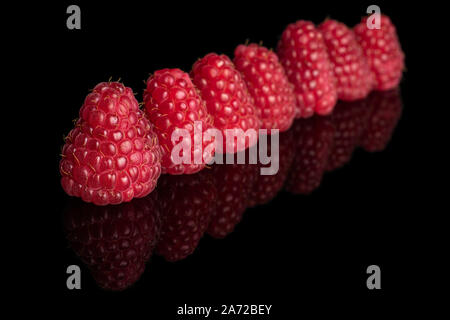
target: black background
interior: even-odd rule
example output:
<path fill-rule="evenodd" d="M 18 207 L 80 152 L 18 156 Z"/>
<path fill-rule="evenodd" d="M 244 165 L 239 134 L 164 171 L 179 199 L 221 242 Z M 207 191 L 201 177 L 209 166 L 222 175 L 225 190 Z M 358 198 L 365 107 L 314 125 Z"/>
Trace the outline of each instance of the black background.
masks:
<path fill-rule="evenodd" d="M 269 204 L 248 210 L 234 232 L 223 240 L 214 240 L 206 235 L 193 255 L 178 263 L 168 263 L 158 256 L 152 259 L 141 279 L 125 292 L 113 293 L 98 289 L 86 268 L 82 267 L 82 290 L 68 291 L 65 285 L 67 265 L 81 263 L 68 247 L 61 225 L 61 214 L 68 198 L 60 187 L 58 166 L 62 137 L 69 132 L 88 91 L 101 81 L 120 79 L 135 91 L 140 101 L 148 74 L 162 68 L 180 68 L 188 72 L 195 60 L 210 52 L 223 53 L 232 56 L 235 47 L 248 39 L 274 49 L 285 26 L 299 19 L 311 20 L 318 24 L 327 17 L 339 20 L 350 26 L 357 24 L 371 2 L 244 2 L 192 2 L 181 5 L 175 2 L 107 2 L 94 4 L 87 1 L 61 2 L 45 8 L 45 28 L 38 32 L 33 42 L 44 77 L 51 80 L 51 97 L 46 105 L 50 120 L 43 130 L 48 130 L 52 141 L 52 170 L 48 177 L 46 222 L 37 244 L 43 243 L 37 255 L 44 257 L 40 262 L 49 273 L 44 278 L 44 285 L 33 288 L 34 297 L 44 296 L 55 304 L 69 306 L 71 311 L 87 312 L 87 308 L 95 307 L 99 312 L 141 309 L 146 318 L 167 319 L 176 317 L 176 307 L 184 304 L 216 306 L 223 304 L 273 304 L 273 320 L 299 316 L 309 308 L 316 313 L 363 310 L 360 314 L 371 313 L 397 303 L 399 298 L 420 293 L 419 287 L 430 280 L 430 276 L 422 274 L 424 260 L 433 265 L 431 237 L 424 234 L 432 228 L 426 218 L 435 210 L 431 195 L 435 193 L 435 186 L 430 180 L 430 158 L 437 153 L 433 140 L 426 136 L 434 130 L 434 115 L 426 110 L 441 107 L 431 100 L 425 75 L 428 65 L 424 62 L 427 43 L 434 41 L 431 36 L 417 38 L 417 12 L 410 6 L 379 2 L 382 12 L 390 16 L 397 29 L 406 58 L 406 70 L 402 83 L 403 115 L 386 150 L 372 154 L 357 149 L 351 162 L 339 170 L 326 174 L 320 188 L 309 196 L 295 196 L 283 192 Z M 372 264 L 380 265 L 382 272 L 382 290 L 366 290 L 366 267 Z M 77 3 L 81 8 L 82 30 L 67 30 L 66 25 L 66 7 Z"/>

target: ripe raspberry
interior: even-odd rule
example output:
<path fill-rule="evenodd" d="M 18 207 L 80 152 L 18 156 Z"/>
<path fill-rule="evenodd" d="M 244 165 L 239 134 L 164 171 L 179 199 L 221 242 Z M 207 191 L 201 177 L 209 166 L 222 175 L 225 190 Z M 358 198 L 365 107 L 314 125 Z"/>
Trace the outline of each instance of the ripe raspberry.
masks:
<path fill-rule="evenodd" d="M 371 109 L 367 130 L 363 135 L 361 145 L 366 151 L 371 152 L 381 151 L 385 149 L 401 116 L 402 110 L 402 102 L 400 92 L 397 88 L 386 92 L 373 92 L 368 99 L 368 103 Z"/>
<path fill-rule="evenodd" d="M 339 100 L 351 101 L 365 98 L 371 91 L 373 84 L 373 80 L 370 68 L 361 48 L 358 43 L 352 30 L 344 24 L 334 20 L 325 20 L 319 27 L 324 39 L 334 74 L 337 81 L 337 91 Z"/>
<path fill-rule="evenodd" d="M 296 111 L 295 97 L 293 91 L 293 86 L 288 80 L 284 70 L 280 63 L 276 54 L 264 47 L 256 44 L 251 44 L 247 46 L 239 45 L 235 50 L 234 62 L 237 70 L 241 72 L 249 90 L 254 100 L 257 114 L 262 123 L 261 128 L 268 129 L 279 129 L 280 132 L 288 130 L 292 124 Z"/>
<path fill-rule="evenodd" d="M 302 119 L 295 121 L 293 129 L 296 138 L 295 149 L 295 156 L 286 184 L 286 190 L 295 194 L 309 194 L 318 188 L 322 180 L 323 174 L 333 145 L 334 137 L 334 127 L 330 117 L 319 117 L 315 116 L 309 119 Z"/>
<path fill-rule="evenodd" d="M 327 171 L 332 171 L 345 165 L 351 158 L 355 149 L 359 144 L 368 122 L 369 109 L 367 103 L 367 99 L 350 102 L 339 102 L 336 107 L 331 117 L 335 128 L 333 145 L 326 168 Z"/>
<path fill-rule="evenodd" d="M 368 17 L 363 18 L 359 24 L 354 27 L 354 31 L 356 35 L 357 40 L 361 46 L 368 61 L 375 80 L 375 90 L 388 90 L 397 86 L 401 79 L 404 66 L 404 54 L 402 50 L 397 36 L 395 27 L 387 16 L 381 14 L 380 19 L 380 29 L 369 29 L 367 26 Z"/>
<path fill-rule="evenodd" d="M 203 134 L 212 124 L 212 118 L 208 113 L 205 104 L 200 97 L 188 74 L 179 69 L 164 69 L 155 72 L 147 81 L 147 87 L 144 93 L 144 101 L 147 114 L 150 120 L 155 126 L 155 132 L 157 133 L 162 153 L 162 172 L 172 174 L 191 174 L 199 171 L 205 167 L 205 163 L 210 162 L 214 151 L 214 142 L 208 142 Z M 188 130 L 190 139 L 189 141 L 183 141 L 183 148 L 187 150 L 191 150 L 191 154 L 187 155 L 186 162 L 175 164 L 173 160 L 172 152 L 174 148 L 181 140 L 172 141 L 172 134 L 180 133 L 180 129 Z M 183 150 L 176 154 L 183 160 Z"/>
<path fill-rule="evenodd" d="M 217 192 L 212 175 L 210 170 L 204 170 L 194 175 L 176 176 L 162 175 L 157 189 L 160 196 L 162 209 L 164 213 L 162 220 L 161 238 L 157 245 L 156 252 L 161 255 L 168 261 L 177 261 L 185 258 L 194 252 L 200 240 L 206 231 L 216 206 L 217 196 Z"/>
<path fill-rule="evenodd" d="M 237 224 L 241 221 L 243 214 L 247 208 L 249 203 L 249 197 L 250 189 L 253 187 L 255 175 L 255 165 L 241 164 L 215 164 L 212 168 L 218 194 L 216 210 L 213 214 L 210 224 L 207 230 L 208 234 L 215 238 L 223 238 L 232 232 Z"/>
<path fill-rule="evenodd" d="M 263 165 L 259 163 L 256 166 L 256 178 L 250 191 L 249 206 L 262 205 L 272 200 L 282 188 L 284 184 L 294 158 L 294 150 L 293 146 L 297 137 L 294 138 L 294 133 L 292 129 L 279 134 L 279 145 L 278 172 L 273 175 L 260 175 L 260 168 L 267 167 L 274 164 Z M 272 137 L 267 137 L 268 145 L 268 154 L 272 154 L 273 147 L 270 143 Z M 261 148 L 260 144 L 258 148 Z"/>
<path fill-rule="evenodd" d="M 81 197 L 85 202 L 91 202 L 98 205 L 117 204 L 130 201 L 133 197 L 143 197 L 147 195 L 154 189 L 161 171 L 160 164 L 160 150 L 157 137 L 153 131 L 151 124 L 140 109 L 131 89 L 118 82 L 104 82 L 98 84 L 87 97 L 79 113 L 80 118 L 65 140 L 60 163 L 61 181 L 62 186 L 66 193 L 71 196 Z"/>
<path fill-rule="evenodd" d="M 311 22 L 301 20 L 289 25 L 284 31 L 281 39 L 278 45 L 277 53 L 289 79 L 293 84 L 296 97 L 298 110 L 297 117 L 307 118 L 316 113 L 320 115 L 326 115 L 331 113 L 336 103 L 337 99 L 336 81 L 334 77 L 324 41 L 322 35 Z"/>
<path fill-rule="evenodd" d="M 155 192 L 149 196 L 116 206 L 105 206 L 101 207 L 81 202 L 77 199 L 72 200 L 64 215 L 64 222 L 67 238 L 71 247 L 91 271 L 92 276 L 100 287 L 110 290 L 122 290 L 130 286 L 137 281 L 144 271 L 146 262 L 149 260 L 159 235 L 160 219 L 160 214 Z"/>
<path fill-rule="evenodd" d="M 239 129 L 245 131 L 249 129 L 259 130 L 260 125 L 260 121 L 257 116 L 253 100 L 241 75 L 235 68 L 228 56 L 211 53 L 196 61 L 191 72 L 194 84 L 198 87 L 204 100 L 206 101 L 207 109 L 214 119 L 214 127 L 222 131 L 224 138 L 222 151 L 230 153 L 243 150 L 253 145 L 257 142 L 257 132 L 253 139 L 247 139 L 242 134 L 238 134 Z M 227 129 L 238 137 L 228 144 L 226 142 L 226 131 Z"/>

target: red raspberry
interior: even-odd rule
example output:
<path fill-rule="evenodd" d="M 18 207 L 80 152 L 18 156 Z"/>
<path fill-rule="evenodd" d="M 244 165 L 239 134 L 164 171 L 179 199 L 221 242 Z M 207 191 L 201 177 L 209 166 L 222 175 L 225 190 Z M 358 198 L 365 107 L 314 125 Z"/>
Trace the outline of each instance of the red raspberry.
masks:
<path fill-rule="evenodd" d="M 257 142 L 257 132 L 255 137 L 250 141 L 241 135 L 234 139 L 233 143 L 226 144 L 225 130 L 229 129 L 237 134 L 237 129 L 242 129 L 244 132 L 249 129 L 259 130 L 260 124 L 257 116 L 253 100 L 241 75 L 235 68 L 228 56 L 211 53 L 195 62 L 191 73 L 194 83 L 199 89 L 203 98 L 206 102 L 209 113 L 213 116 L 215 128 L 221 130 L 224 137 L 223 146 L 223 152 L 233 153 L 243 150 Z"/>
<path fill-rule="evenodd" d="M 368 122 L 369 109 L 367 103 L 367 99 L 350 102 L 339 102 L 336 107 L 331 117 L 335 128 L 334 139 L 333 146 L 328 161 L 326 169 L 328 171 L 332 171 L 345 165 L 351 158 L 355 149 L 359 144 Z"/>
<path fill-rule="evenodd" d="M 368 99 L 368 103 L 371 109 L 371 114 L 370 115 L 367 129 L 363 136 L 361 145 L 366 151 L 371 152 L 381 151 L 385 149 L 401 116 L 402 110 L 402 101 L 399 89 L 395 89 L 384 92 L 373 92 Z"/>
<path fill-rule="evenodd" d="M 326 115 L 331 113 L 336 103 L 337 99 L 336 81 L 334 77 L 324 41 L 321 33 L 317 30 L 312 22 L 301 20 L 289 25 L 284 31 L 281 39 L 278 45 L 277 53 L 289 79 L 294 85 L 298 110 L 297 117 L 301 117 L 306 118 L 311 116 L 315 113 L 322 115 Z"/>
<path fill-rule="evenodd" d="M 375 80 L 375 90 L 388 90 L 397 86 L 401 79 L 404 66 L 404 54 L 402 50 L 396 33 L 396 29 L 387 16 L 381 14 L 380 19 L 380 29 L 369 29 L 367 26 L 368 17 L 363 18 L 361 22 L 353 28 L 356 35 L 357 40 L 361 46 L 368 61 Z"/>
<path fill-rule="evenodd" d="M 247 208 L 249 203 L 249 194 L 254 182 L 256 165 L 240 164 L 215 164 L 212 168 L 218 194 L 216 210 L 213 214 L 210 224 L 207 230 L 208 234 L 215 238 L 223 238 L 233 231 L 236 225 L 241 221 L 243 214 Z"/>
<path fill-rule="evenodd" d="M 319 30 L 322 32 L 334 74 L 337 81 L 337 90 L 339 99 L 347 101 L 351 101 L 365 98 L 371 91 L 373 84 L 373 80 L 370 68 L 361 48 L 358 43 L 352 30 L 344 24 L 334 20 L 327 20 L 319 26 Z"/>
<path fill-rule="evenodd" d="M 217 192 L 210 169 L 203 171 L 193 175 L 177 176 L 176 177 L 167 175 L 162 176 L 157 189 L 160 196 L 162 209 L 164 213 L 162 220 L 161 238 L 155 251 L 169 261 L 177 261 L 185 258 L 194 252 L 200 240 L 206 231 L 216 206 L 217 196 Z"/>
<path fill-rule="evenodd" d="M 212 117 L 208 114 L 205 104 L 200 97 L 188 74 L 179 69 L 164 69 L 155 72 L 147 81 L 147 87 L 144 93 L 144 101 L 147 114 L 150 120 L 155 126 L 155 132 L 157 133 L 162 152 L 162 172 L 172 174 L 191 174 L 199 171 L 205 167 L 205 163 L 210 162 L 214 149 L 214 142 L 205 141 L 203 133 L 212 126 Z M 172 134 L 177 132 L 181 129 L 189 130 L 190 140 L 184 145 L 187 150 L 191 150 L 190 158 L 186 163 L 176 164 L 173 162 L 172 153 L 174 146 L 178 144 L 180 140 L 172 141 Z M 180 157 L 184 157 L 181 150 Z M 196 127 L 196 131 L 194 135 L 194 127 Z"/>
<path fill-rule="evenodd" d="M 135 197 L 143 197 L 147 195 L 154 189 L 161 171 L 160 162 L 161 155 L 157 137 L 152 128 L 151 124 L 140 109 L 131 89 L 118 82 L 104 82 L 98 84 L 87 97 L 79 113 L 80 118 L 65 140 L 60 163 L 61 181 L 62 186 L 68 195 L 80 197 L 85 201 L 99 205 L 116 204 L 129 201 Z"/>
<path fill-rule="evenodd" d="M 272 164 L 264 165 L 260 164 L 256 165 L 257 172 L 256 173 L 255 181 L 250 191 L 250 206 L 261 205 L 267 203 L 273 199 L 283 187 L 293 160 L 295 151 L 292 146 L 295 144 L 294 133 L 292 129 L 279 134 L 279 147 L 278 172 L 273 175 L 260 175 L 260 168 L 268 167 Z M 268 145 L 268 154 L 271 154 L 273 146 L 270 143 L 271 137 L 267 137 Z"/>
<path fill-rule="evenodd" d="M 137 281 L 144 271 L 146 262 L 149 260 L 159 235 L 160 221 L 160 213 L 156 199 L 156 192 L 149 196 L 116 206 L 105 206 L 101 207 L 81 202 L 77 199 L 72 200 L 70 206 L 64 214 L 64 223 L 68 241 L 73 250 L 89 268 L 93 277 L 100 287 L 110 290 L 122 290 L 130 286 Z"/>
<path fill-rule="evenodd" d="M 288 130 L 292 124 L 296 111 L 295 97 L 293 91 L 293 86 L 288 80 L 284 70 L 280 63 L 276 54 L 264 47 L 256 44 L 251 44 L 247 46 L 239 45 L 235 50 L 234 62 L 237 70 L 241 72 L 255 103 L 257 114 L 262 122 L 261 128 L 266 129 L 279 129 L 280 132 Z"/>
<path fill-rule="evenodd" d="M 334 135 L 334 127 L 330 117 L 319 117 L 315 116 L 309 119 L 303 119 L 295 121 L 293 129 L 296 142 L 294 145 L 295 151 L 295 157 L 286 182 L 286 190 L 295 194 L 309 194 L 319 187 L 321 182 L 330 153 L 333 145 Z"/>

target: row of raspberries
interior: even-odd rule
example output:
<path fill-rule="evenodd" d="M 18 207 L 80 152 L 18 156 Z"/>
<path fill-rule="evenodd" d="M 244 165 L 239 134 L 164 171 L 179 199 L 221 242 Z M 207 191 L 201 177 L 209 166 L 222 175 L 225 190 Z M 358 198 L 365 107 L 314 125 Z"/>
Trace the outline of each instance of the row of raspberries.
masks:
<path fill-rule="evenodd" d="M 211 169 L 188 175 L 163 175 L 158 182 L 157 188 L 149 196 L 116 206 L 97 206 L 73 199 L 69 203 L 64 218 L 68 241 L 73 249 L 88 266 L 96 282 L 105 289 L 122 290 L 135 283 L 142 273 L 149 258 L 154 253 L 171 262 L 183 260 L 194 252 L 205 233 L 214 238 L 223 238 L 230 234 L 241 220 L 247 208 L 268 203 L 282 189 L 295 194 L 309 194 L 318 188 L 325 172 L 333 170 L 349 161 L 354 151 L 358 146 L 369 152 L 384 150 L 402 113 L 402 104 L 399 89 L 385 92 L 374 92 L 366 99 L 353 102 L 339 102 L 333 115 L 296 120 L 290 130 L 279 134 L 279 172 L 275 175 L 259 175 L 259 165 L 240 164 L 213 165 Z"/>
<path fill-rule="evenodd" d="M 324 116 L 332 113 L 338 99 L 345 101 L 364 99 L 372 90 L 388 90 L 398 86 L 404 66 L 404 57 L 393 25 L 388 17 L 382 15 L 380 29 L 368 29 L 366 17 L 352 29 L 337 21 L 327 20 L 317 27 L 311 22 L 301 21 L 291 24 L 283 31 L 276 53 L 258 44 L 240 45 L 235 49 L 233 62 L 225 55 L 211 53 L 195 62 L 190 74 L 178 69 L 165 69 L 156 71 L 149 77 L 143 97 L 144 110 L 140 109 L 131 89 L 118 82 L 105 82 L 98 84 L 86 98 L 79 112 L 79 119 L 65 139 L 60 165 L 61 183 L 66 193 L 98 205 L 117 204 L 148 195 L 155 187 L 161 173 L 176 175 L 196 173 L 203 169 L 220 150 L 216 150 L 215 140 L 204 133 L 211 128 L 219 130 L 224 136 L 223 146 L 227 152 L 240 152 L 256 144 L 257 140 L 237 135 L 232 139 L 225 139 L 227 132 L 267 129 L 270 134 L 275 128 L 281 132 L 290 128 L 295 118 L 309 118 L 315 114 Z M 180 164 L 173 159 L 179 140 L 172 138 L 188 130 L 191 140 L 177 153 L 183 158 L 188 157 L 189 161 Z M 191 154 L 183 154 L 183 150 L 191 150 Z"/>

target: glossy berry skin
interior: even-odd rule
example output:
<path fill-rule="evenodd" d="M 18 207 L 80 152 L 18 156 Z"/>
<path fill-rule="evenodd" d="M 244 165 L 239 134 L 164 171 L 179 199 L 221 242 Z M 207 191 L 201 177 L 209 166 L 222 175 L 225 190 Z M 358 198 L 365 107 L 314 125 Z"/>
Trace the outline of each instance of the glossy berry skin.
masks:
<path fill-rule="evenodd" d="M 161 238 L 156 247 L 156 253 L 162 256 L 168 261 L 178 261 L 183 259 L 190 255 L 195 251 L 209 224 L 213 213 L 216 209 L 217 193 L 216 187 L 210 169 L 206 169 L 196 174 L 179 176 L 163 175 L 160 179 L 157 190 L 160 197 L 161 207 L 164 213 L 162 220 Z"/>
<path fill-rule="evenodd" d="M 66 138 L 66 142 L 62 150 L 62 158 L 60 162 L 61 184 L 66 193 L 71 196 L 81 197 L 83 201 L 98 205 L 117 204 L 148 195 L 155 187 L 161 171 L 160 159 L 161 155 L 157 137 L 152 128 L 151 124 L 140 109 L 131 89 L 118 82 L 104 82 L 98 84 L 86 98 L 84 103 L 79 112 L 80 117 Z"/>
<path fill-rule="evenodd" d="M 380 19 L 380 29 L 369 29 L 367 26 L 368 17 L 363 18 L 361 22 L 353 28 L 358 42 L 362 48 L 367 59 L 375 81 L 374 89 L 382 91 L 391 89 L 397 86 L 401 79 L 404 66 L 404 54 L 398 39 L 395 27 L 387 16 L 381 14 Z"/>
<path fill-rule="evenodd" d="M 237 70 L 240 71 L 254 100 L 257 114 L 262 123 L 261 128 L 266 129 L 277 129 L 281 132 L 288 130 L 292 124 L 296 113 L 296 104 L 293 90 L 293 86 L 288 80 L 286 74 L 275 53 L 262 46 L 254 44 L 248 45 L 239 45 L 235 50 L 235 56 L 233 60 Z"/>
<path fill-rule="evenodd" d="M 384 150 L 389 142 L 400 118 L 402 113 L 402 101 L 399 88 L 383 92 L 373 92 L 368 98 L 368 102 L 370 110 L 370 114 L 368 124 L 362 138 L 361 145 L 367 152 L 378 152 Z"/>
<path fill-rule="evenodd" d="M 295 152 L 295 156 L 286 183 L 285 189 L 289 192 L 296 194 L 310 194 L 320 186 L 322 179 L 333 144 L 334 140 L 334 127 L 330 117 L 319 117 L 315 116 L 308 119 L 300 119 L 295 121 L 293 128 L 294 135 L 296 139 L 294 146 Z"/>
<path fill-rule="evenodd" d="M 214 143 L 209 141 L 203 133 L 211 127 L 212 123 L 212 118 L 208 113 L 205 104 L 199 95 L 188 74 L 179 69 L 164 69 L 157 71 L 148 78 L 146 90 L 144 92 L 144 99 L 145 109 L 149 119 L 154 124 L 158 139 L 161 146 L 162 158 L 162 172 L 175 175 L 184 174 L 191 174 L 200 171 L 211 160 L 214 150 Z M 172 143 L 172 134 L 180 131 L 182 129 L 188 130 L 190 141 L 182 140 L 186 147 L 185 150 L 191 150 L 190 159 L 187 159 L 186 163 L 174 163 L 172 153 L 175 146 L 179 143 L 179 139 Z"/>
<path fill-rule="evenodd" d="M 368 108 L 367 99 L 350 102 L 346 102 L 340 101 L 337 105 L 331 117 L 335 129 L 333 145 L 327 162 L 326 171 L 332 171 L 343 166 L 351 160 L 354 151 L 360 143 L 367 126 L 370 108 Z"/>
<path fill-rule="evenodd" d="M 249 129 L 253 129 L 257 131 L 260 128 L 260 121 L 256 112 L 253 100 L 243 79 L 239 71 L 237 71 L 229 58 L 225 55 L 220 55 L 211 53 L 195 62 L 191 74 L 194 84 L 199 88 L 202 97 L 206 103 L 208 111 L 214 118 L 214 127 L 221 131 L 224 138 L 222 152 L 234 153 L 244 150 L 257 142 L 257 132 L 255 137 L 250 141 L 242 135 L 227 145 L 226 141 L 226 129 L 235 132 L 241 128 L 244 132 Z"/>
<path fill-rule="evenodd" d="M 322 33 L 328 52 L 329 57 L 334 74 L 337 81 L 337 87 L 338 99 L 346 101 L 352 101 L 365 98 L 371 91 L 373 84 L 372 74 L 367 60 L 363 53 L 362 49 L 358 43 L 354 34 L 346 25 L 335 20 L 326 20 L 318 27 Z"/>
<path fill-rule="evenodd" d="M 273 175 L 262 175 L 259 168 L 268 167 L 273 164 L 265 165 L 258 163 L 256 166 L 256 172 L 255 181 L 252 188 L 250 189 L 249 206 L 262 205 L 267 203 L 276 197 L 278 193 L 283 187 L 294 159 L 295 152 L 295 148 L 293 148 L 297 139 L 294 135 L 294 131 L 292 127 L 287 131 L 279 134 L 279 143 L 278 172 Z M 272 146 L 270 137 L 267 137 L 268 145 L 268 154 L 272 154 Z M 258 148 L 261 148 L 260 143 Z M 263 141 L 260 138 L 259 141 Z M 273 161 L 277 161 L 275 158 Z"/>
<path fill-rule="evenodd" d="M 210 224 L 206 232 L 214 238 L 224 238 L 234 230 L 236 225 L 240 222 L 245 211 L 249 205 L 249 199 L 250 191 L 253 186 L 256 172 L 256 166 L 247 164 L 215 164 L 212 168 L 218 194 L 216 210 L 213 213 Z"/>
<path fill-rule="evenodd" d="M 323 115 L 327 115 L 332 112 L 337 100 L 336 80 L 335 80 L 325 44 L 321 33 L 317 30 L 312 22 L 300 20 L 295 23 L 288 25 L 282 34 L 277 51 L 278 55 L 290 82 L 294 84 L 294 90 L 297 101 L 297 118 L 308 118 L 315 114 Z"/>
<path fill-rule="evenodd" d="M 109 290 L 124 290 L 136 282 L 144 272 L 146 263 L 150 258 L 159 236 L 160 224 L 160 213 L 155 192 L 146 197 L 116 206 L 97 206 L 83 202 L 78 199 L 72 199 L 64 215 L 64 223 L 66 235 L 70 246 L 79 257 L 88 267 L 94 279 L 100 287 Z"/>

